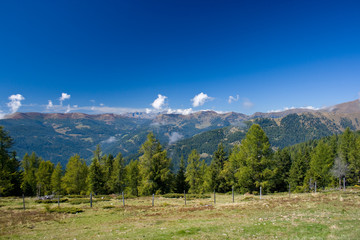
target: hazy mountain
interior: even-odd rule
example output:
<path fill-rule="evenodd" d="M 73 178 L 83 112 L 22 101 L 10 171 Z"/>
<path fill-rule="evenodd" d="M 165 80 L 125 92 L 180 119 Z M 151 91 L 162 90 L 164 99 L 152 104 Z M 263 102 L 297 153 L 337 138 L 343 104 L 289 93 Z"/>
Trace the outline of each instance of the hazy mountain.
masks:
<path fill-rule="evenodd" d="M 198 149 L 204 158 L 209 159 L 220 141 L 223 141 L 227 148 L 240 141 L 245 136 L 247 128 L 254 123 L 259 123 L 269 136 L 271 144 L 275 147 L 282 147 L 308 140 L 339 133 L 349 126 L 352 130 L 360 130 L 360 105 L 358 100 L 316 111 L 305 109 L 292 109 L 284 112 L 266 113 L 257 113 L 250 116 L 239 113 L 219 113 L 212 111 L 201 111 L 187 115 L 175 114 L 161 114 L 131 113 L 122 115 L 110 114 L 91 115 L 80 113 L 53 113 L 49 114 L 39 113 L 16 113 L 8 116 L 4 119 L 0 120 L 0 124 L 8 131 L 15 141 L 14 147 L 20 158 L 27 152 L 35 151 L 39 156 L 52 161 L 65 164 L 70 156 L 77 153 L 85 159 L 90 159 L 97 143 L 101 145 L 103 152 L 115 154 L 122 152 L 126 159 L 137 158 L 140 145 L 144 142 L 149 131 L 153 132 L 163 145 L 169 147 L 169 154 L 174 160 L 176 168 L 176 161 L 182 154 L 186 156 L 191 149 Z"/>

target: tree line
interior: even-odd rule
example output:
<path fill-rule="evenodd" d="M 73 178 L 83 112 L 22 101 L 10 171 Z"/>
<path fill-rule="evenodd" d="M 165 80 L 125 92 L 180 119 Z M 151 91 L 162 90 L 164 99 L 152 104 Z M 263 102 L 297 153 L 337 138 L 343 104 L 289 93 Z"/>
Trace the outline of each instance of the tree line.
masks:
<path fill-rule="evenodd" d="M 108 154 L 103 155 L 99 145 L 93 153 L 91 164 L 87 166 L 86 161 L 76 154 L 69 159 L 65 169 L 59 164 L 55 165 L 50 161 L 45 161 L 34 153 L 25 155 L 21 161 L 17 160 L 15 152 L 10 152 L 13 141 L 0 125 L 0 192 L 2 196 L 24 194 L 28 196 L 55 194 L 108 194 L 125 192 L 127 194 L 135 196 L 176 192 L 203 193 L 213 191 L 225 193 L 231 191 L 233 186 L 238 193 L 257 193 L 261 186 L 265 193 L 287 191 L 290 186 L 292 191 L 303 192 L 310 191 L 316 182 L 318 188 L 335 187 L 341 185 L 342 178 L 346 177 L 347 183 L 353 185 L 359 183 L 360 165 L 360 134 L 352 131 L 348 128 L 341 134 L 280 149 L 271 148 L 268 137 L 258 124 L 253 124 L 240 144 L 234 145 L 230 152 L 226 152 L 222 143 L 218 144 L 218 148 L 213 154 L 211 162 L 208 166 L 195 149 L 185 159 L 182 155 L 179 169 L 176 173 L 172 171 L 172 164 L 167 152 L 153 134 L 149 133 L 146 140 L 139 149 L 140 157 L 126 165 L 121 152 L 115 156 Z"/>

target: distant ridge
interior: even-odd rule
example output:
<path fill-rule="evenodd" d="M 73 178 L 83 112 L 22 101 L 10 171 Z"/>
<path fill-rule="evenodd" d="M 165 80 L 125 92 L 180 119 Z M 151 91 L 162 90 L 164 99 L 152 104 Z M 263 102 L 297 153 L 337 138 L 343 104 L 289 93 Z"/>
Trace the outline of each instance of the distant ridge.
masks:
<path fill-rule="evenodd" d="M 19 112 L 4 116 L 4 119 L 83 119 L 104 120 L 109 121 L 121 118 L 154 119 L 155 122 L 160 122 L 164 120 L 170 121 L 175 118 L 180 118 L 184 119 L 218 117 L 222 119 L 231 121 L 248 120 L 258 118 L 281 118 L 291 114 L 325 112 L 349 114 L 354 113 L 360 113 L 360 99 L 347 102 L 324 108 L 318 110 L 303 108 L 297 108 L 285 110 L 265 113 L 261 112 L 257 112 L 251 115 L 234 112 L 219 113 L 212 110 L 203 110 L 184 115 L 177 113 L 165 113 L 167 112 L 153 113 L 138 112 L 119 114 L 108 113 L 102 114 L 89 114 L 74 112 L 76 113 L 49 113 L 27 112 L 23 113 Z"/>

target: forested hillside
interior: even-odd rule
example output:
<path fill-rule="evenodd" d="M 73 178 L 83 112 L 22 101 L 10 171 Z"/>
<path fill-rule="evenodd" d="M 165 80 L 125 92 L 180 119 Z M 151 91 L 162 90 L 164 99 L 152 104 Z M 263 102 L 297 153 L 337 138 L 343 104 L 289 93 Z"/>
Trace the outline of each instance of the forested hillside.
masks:
<path fill-rule="evenodd" d="M 343 134 L 323 138 L 276 150 L 272 149 L 267 135 L 258 124 L 252 124 L 241 143 L 237 143 L 228 152 L 220 142 L 208 165 L 194 148 L 186 158 L 182 157 L 177 172 L 173 171 L 168 153 L 152 133 L 147 134 L 147 139 L 141 146 L 139 150 L 140 156 L 127 165 L 120 151 L 115 157 L 111 154 L 103 154 L 99 144 L 93 154 L 90 166 L 77 154 L 69 158 L 65 169 L 59 164 L 55 165 L 50 161 L 42 159 L 34 153 L 25 155 L 20 162 L 16 158 L 16 152 L 10 152 L 12 138 L 0 127 L 0 166 L 1 172 L 0 179 L 2 195 L 16 195 L 22 192 L 29 196 L 54 193 L 83 194 L 91 192 L 98 194 L 118 193 L 123 191 L 131 195 L 149 195 L 153 193 L 161 194 L 173 192 L 183 193 L 185 191 L 192 193 L 202 193 L 211 191 L 228 192 L 234 187 L 237 191 L 243 193 L 247 192 L 256 193 L 261 186 L 264 192 L 286 191 L 290 186 L 292 191 L 305 192 L 314 188 L 339 187 L 345 183 L 353 185 L 360 181 L 360 132 L 352 132 L 348 127 Z"/>
<path fill-rule="evenodd" d="M 257 113 L 251 116 L 233 112 L 227 113 L 217 113 L 213 111 L 202 111 L 187 115 L 175 114 L 161 114 L 157 115 L 135 114 L 117 115 L 113 114 L 89 115 L 80 113 L 56 114 L 28 113 L 16 113 L 0 120 L 0 125 L 4 126 L 5 130 L 10 132 L 14 142 L 12 149 L 17 152 L 18 157 L 22 158 L 25 154 L 33 151 L 39 156 L 56 164 L 60 162 L 64 168 L 68 159 L 75 154 L 82 156 L 89 165 L 93 152 L 99 144 L 105 154 L 117 155 L 118 151 L 122 153 L 127 164 L 131 159 L 137 159 L 140 155 L 138 150 L 149 132 L 153 132 L 155 136 L 168 152 L 174 169 L 178 169 L 181 156 L 187 157 L 194 148 L 198 151 L 202 159 L 209 163 L 213 153 L 217 148 L 218 143 L 222 142 L 227 151 L 242 140 L 250 126 L 255 123 L 260 125 L 270 139 L 271 148 L 281 148 L 309 140 L 341 133 L 348 127 L 352 130 L 360 130 L 360 110 L 358 101 L 351 102 L 334 106 L 332 111 L 328 110 L 315 111 L 303 109 L 294 109 L 283 112 L 269 113 Z"/>

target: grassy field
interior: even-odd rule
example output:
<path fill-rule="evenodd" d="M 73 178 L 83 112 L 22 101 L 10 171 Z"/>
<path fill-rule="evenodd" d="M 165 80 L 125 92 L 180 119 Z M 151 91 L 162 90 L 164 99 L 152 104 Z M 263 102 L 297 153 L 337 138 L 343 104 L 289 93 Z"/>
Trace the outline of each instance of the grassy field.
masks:
<path fill-rule="evenodd" d="M 143 197 L 132 199 L 126 199 L 126 206 L 122 207 L 122 201 L 116 198 L 104 199 L 95 199 L 91 209 L 86 199 L 76 199 L 70 198 L 67 202 L 61 203 L 60 211 L 72 210 L 83 211 L 75 214 L 51 212 L 57 210 L 57 203 L 36 203 L 34 198 L 26 198 L 26 210 L 23 210 L 22 198 L 0 198 L 0 239 L 7 239 L 360 239 L 360 190 L 349 188 L 346 192 L 338 191 L 322 193 L 292 194 L 290 198 L 287 194 L 276 194 L 263 196 L 261 201 L 258 196 L 246 195 L 235 195 L 235 203 L 232 203 L 232 195 L 217 194 L 215 205 L 212 198 L 188 200 L 185 207 L 183 198 L 173 199 L 155 196 L 155 206 L 152 208 L 152 197 Z"/>

